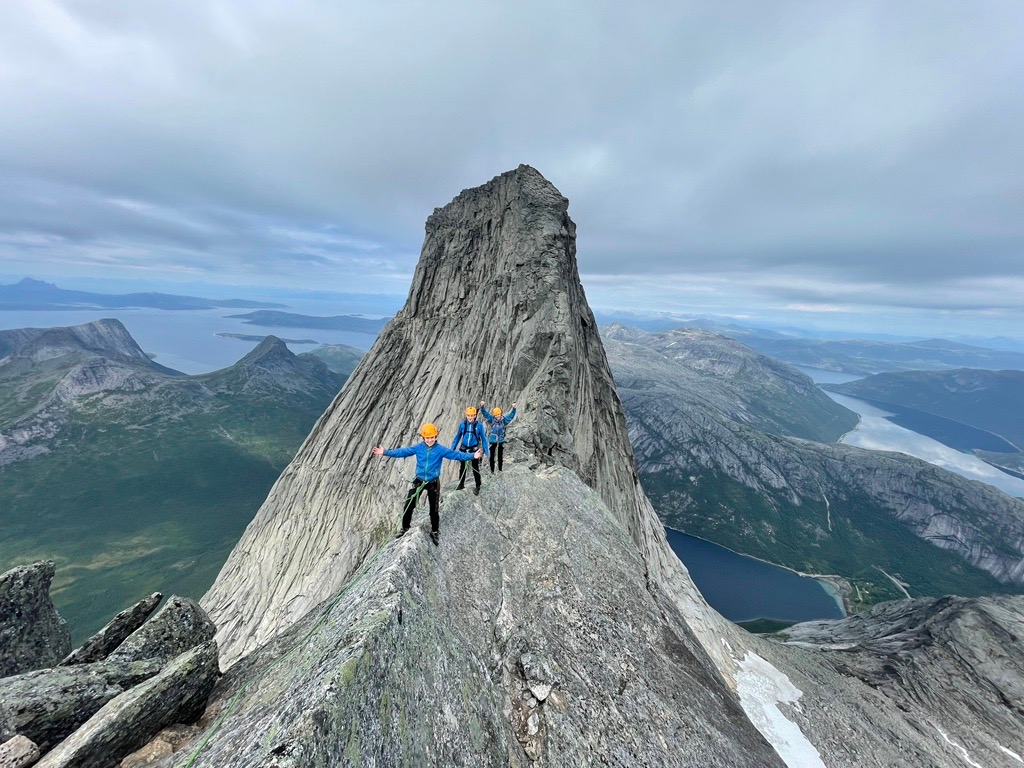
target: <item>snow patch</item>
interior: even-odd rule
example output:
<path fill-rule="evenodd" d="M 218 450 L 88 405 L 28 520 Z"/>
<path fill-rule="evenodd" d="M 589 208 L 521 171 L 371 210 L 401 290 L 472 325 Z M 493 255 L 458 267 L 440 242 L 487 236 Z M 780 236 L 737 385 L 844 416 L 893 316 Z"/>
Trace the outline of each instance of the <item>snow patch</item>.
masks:
<path fill-rule="evenodd" d="M 789 768 L 826 768 L 816 748 L 804 735 L 797 724 L 788 719 L 777 706 L 781 702 L 793 704 L 802 696 L 802 691 L 795 687 L 786 675 L 752 651 L 747 651 L 743 660 L 738 662 L 738 670 L 735 677 L 740 703 L 749 719 L 772 746 Z"/>
<path fill-rule="evenodd" d="M 956 749 L 961 755 L 964 761 L 974 768 L 985 768 L 982 765 L 974 761 L 967 750 L 964 746 L 952 740 L 943 729 L 933 723 L 932 724 L 948 744 Z"/>
<path fill-rule="evenodd" d="M 1024 758 L 1021 758 L 1021 756 L 1011 750 L 997 743 L 998 748 L 1003 752 L 1013 758 L 1019 762 L 1024 763 Z"/>

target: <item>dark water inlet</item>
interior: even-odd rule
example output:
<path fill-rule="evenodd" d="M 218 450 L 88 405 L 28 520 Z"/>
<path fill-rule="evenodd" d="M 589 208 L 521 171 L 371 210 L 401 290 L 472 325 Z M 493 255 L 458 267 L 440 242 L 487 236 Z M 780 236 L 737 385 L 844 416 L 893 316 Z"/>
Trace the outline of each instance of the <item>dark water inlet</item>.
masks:
<path fill-rule="evenodd" d="M 672 549 L 688 569 L 696 585 L 710 605 L 732 622 L 745 622 L 760 619 L 793 622 L 821 619 L 842 618 L 844 614 L 835 598 L 820 582 L 787 569 L 737 553 L 702 539 L 666 528 L 666 534 Z"/>

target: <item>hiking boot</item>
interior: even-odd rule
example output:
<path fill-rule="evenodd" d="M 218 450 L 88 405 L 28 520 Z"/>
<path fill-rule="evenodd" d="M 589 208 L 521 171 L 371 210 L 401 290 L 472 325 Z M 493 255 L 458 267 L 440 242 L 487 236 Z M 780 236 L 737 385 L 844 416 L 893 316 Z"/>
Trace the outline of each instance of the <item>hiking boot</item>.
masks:
<path fill-rule="evenodd" d="M 439 532 L 435 530 L 436 531 L 431 531 L 430 535 L 430 539 L 435 546 L 439 546 Z"/>
<path fill-rule="evenodd" d="M 402 528 L 395 534 L 394 539 L 399 539 L 403 537 L 409 530 L 409 528 Z"/>
<path fill-rule="evenodd" d="M 464 484 L 460 484 L 454 489 L 457 490 L 463 490 L 464 488 Z"/>
<path fill-rule="evenodd" d="M 476 486 L 474 490 L 474 495 L 479 496 L 480 492 L 480 486 Z"/>

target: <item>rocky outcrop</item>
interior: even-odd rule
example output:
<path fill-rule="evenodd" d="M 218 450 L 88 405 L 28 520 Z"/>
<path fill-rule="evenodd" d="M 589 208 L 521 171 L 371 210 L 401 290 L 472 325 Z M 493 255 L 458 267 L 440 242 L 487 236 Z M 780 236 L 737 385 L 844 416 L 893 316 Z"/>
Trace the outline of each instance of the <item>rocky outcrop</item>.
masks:
<path fill-rule="evenodd" d="M 407 303 L 383 331 L 277 483 L 202 602 L 217 625 L 223 656 L 228 663 L 275 635 L 340 588 L 395 527 L 397 502 L 409 472 L 401 462 L 383 462 L 369 454 L 372 445 L 398 446 L 417 440 L 418 425 L 431 420 L 442 428 L 441 441 L 450 440 L 467 404 L 485 400 L 499 405 L 519 401 L 519 414 L 511 432 L 520 460 L 569 467 L 598 492 L 645 555 L 651 578 L 668 585 L 680 575 L 636 476 L 622 412 L 594 320 L 580 284 L 575 261 L 575 226 L 567 214 L 567 200 L 533 168 L 522 166 L 478 188 L 467 190 L 428 218 L 424 246 Z"/>
<path fill-rule="evenodd" d="M 120 614 L 59 666 L 0 677 L 0 766 L 32 764 L 41 753 L 46 755 L 41 765 L 112 766 L 169 725 L 193 721 L 200 715 L 219 674 L 216 643 L 211 640 L 215 628 L 195 601 L 172 596 L 153 620 L 139 627 L 161 599 L 158 592 Z M 8 578 L 8 597 L 18 604 L 40 604 L 39 590 L 49 603 L 48 586 L 53 574 L 53 562 L 10 572 L 19 577 L 27 573 L 35 578 Z M 23 589 L 28 600 L 17 594 L 17 589 Z"/>
<path fill-rule="evenodd" d="M 6 709 L 12 718 L 16 732 L 33 740 L 45 753 L 82 725 L 109 701 L 119 694 L 159 673 L 163 663 L 157 659 L 126 663 L 102 662 L 41 670 L 0 679 L 0 706 Z"/>
<path fill-rule="evenodd" d="M 195 721 L 201 714 L 218 675 L 217 645 L 210 641 L 177 657 L 157 675 L 112 699 L 72 735 L 43 757 L 38 768 L 104 768 L 116 764 L 120 759 L 143 745 L 165 727 L 174 723 Z"/>
<path fill-rule="evenodd" d="M 155 617 L 130 635 L 108 656 L 108 660 L 115 662 L 127 662 L 146 659 L 155 659 L 166 661 L 213 639 L 216 628 L 204 610 L 193 599 L 171 596 Z"/>
<path fill-rule="evenodd" d="M 17 567 L 0 575 L 0 678 L 18 673 L 54 665 L 71 651 L 70 630 L 57 612 L 48 593 L 55 570 L 53 560 Z"/>
<path fill-rule="evenodd" d="M 104 627 L 60 662 L 60 667 L 87 663 L 103 660 L 143 624 L 156 608 L 163 596 L 157 592 L 119 613 Z"/>
<path fill-rule="evenodd" d="M 780 634 L 790 648 L 779 650 L 779 664 L 784 657 L 802 663 L 798 650 L 806 652 L 847 679 L 859 681 L 889 701 L 897 703 L 910 725 L 947 751 L 949 762 L 965 765 L 1008 766 L 1021 764 L 1024 753 L 1024 643 L 1024 597 L 1006 597 L 921 599 L 880 604 L 869 611 L 840 621 L 799 623 Z M 903 764 L 918 765 L 933 764 L 910 743 L 903 745 L 906 756 Z"/>

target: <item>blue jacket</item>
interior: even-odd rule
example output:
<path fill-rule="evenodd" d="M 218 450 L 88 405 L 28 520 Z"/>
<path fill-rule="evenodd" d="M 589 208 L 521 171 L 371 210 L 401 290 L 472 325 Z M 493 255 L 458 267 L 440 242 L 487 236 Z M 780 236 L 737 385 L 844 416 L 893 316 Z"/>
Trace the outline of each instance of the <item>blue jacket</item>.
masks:
<path fill-rule="evenodd" d="M 484 409 L 482 411 L 490 426 L 489 442 L 493 444 L 505 442 L 505 428 L 515 418 L 516 410 L 514 407 L 511 411 L 499 418 L 493 417 L 488 410 Z"/>
<path fill-rule="evenodd" d="M 385 450 L 384 455 L 393 458 L 402 458 L 416 455 L 416 477 L 426 482 L 430 482 L 440 476 L 442 463 L 445 458 L 463 461 L 473 459 L 473 453 L 465 453 L 453 450 L 439 443 L 435 443 L 434 447 L 428 447 L 425 441 L 413 446 Z"/>
<path fill-rule="evenodd" d="M 479 446 L 483 451 L 484 455 L 489 455 L 489 450 L 482 423 L 475 421 L 469 421 L 465 419 L 461 422 L 450 448 L 454 449 L 462 440 L 462 447 L 466 449 L 473 450 Z"/>

